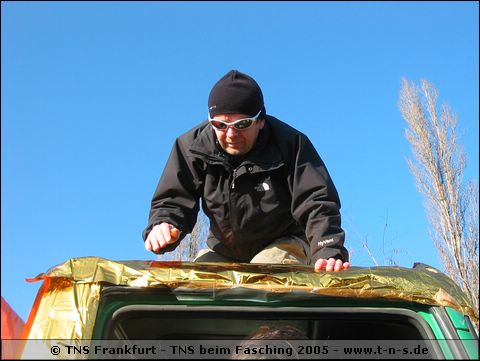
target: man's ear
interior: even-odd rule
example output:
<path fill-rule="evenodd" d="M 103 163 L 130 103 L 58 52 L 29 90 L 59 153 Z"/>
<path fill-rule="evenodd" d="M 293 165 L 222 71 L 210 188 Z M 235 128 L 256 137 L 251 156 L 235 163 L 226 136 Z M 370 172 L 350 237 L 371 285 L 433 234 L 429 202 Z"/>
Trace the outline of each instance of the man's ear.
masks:
<path fill-rule="evenodd" d="M 265 119 L 260 119 L 258 120 L 260 129 L 264 129 L 263 128 L 265 124 Z"/>

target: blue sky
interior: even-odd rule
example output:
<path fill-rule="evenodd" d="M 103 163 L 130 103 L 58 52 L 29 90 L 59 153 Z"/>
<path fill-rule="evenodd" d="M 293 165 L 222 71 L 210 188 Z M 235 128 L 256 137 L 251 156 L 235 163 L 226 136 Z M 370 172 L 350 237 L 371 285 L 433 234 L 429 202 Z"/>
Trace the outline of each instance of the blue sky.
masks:
<path fill-rule="evenodd" d="M 442 268 L 429 234 L 425 209 L 405 161 L 412 156 L 404 134 L 406 125 L 397 107 L 402 76 L 417 83 L 426 78 L 440 91 L 440 103 L 448 103 L 457 115 L 468 162 L 465 179 L 478 179 L 479 22 L 477 2 L 60 2 L 1 2 L 1 29 L 1 294 L 25 321 L 40 284 L 24 281 L 72 257 L 98 256 L 114 260 L 152 259 L 156 256 L 144 250 L 141 233 L 147 221 L 151 198 L 175 138 L 206 118 L 208 93 L 215 82 L 232 68 L 252 75 L 263 89 L 267 111 L 307 134 L 326 164 L 341 196 L 343 223 L 353 266 L 374 266 L 373 259 L 362 245 L 366 242 L 379 265 L 387 265 L 391 257 L 401 266 L 410 268 L 415 260 Z"/>

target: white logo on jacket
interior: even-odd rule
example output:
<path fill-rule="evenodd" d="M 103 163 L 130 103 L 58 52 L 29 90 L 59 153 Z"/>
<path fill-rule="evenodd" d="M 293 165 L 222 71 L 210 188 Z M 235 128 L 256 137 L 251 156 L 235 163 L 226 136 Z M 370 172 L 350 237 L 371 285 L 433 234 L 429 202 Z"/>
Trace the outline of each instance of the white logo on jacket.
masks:
<path fill-rule="evenodd" d="M 264 182 L 255 187 L 255 190 L 259 192 L 269 191 L 270 189 L 270 187 L 268 183 Z"/>
<path fill-rule="evenodd" d="M 334 239 L 332 238 L 330 238 L 322 241 L 318 241 L 318 247 L 325 247 L 325 246 L 334 242 Z"/>

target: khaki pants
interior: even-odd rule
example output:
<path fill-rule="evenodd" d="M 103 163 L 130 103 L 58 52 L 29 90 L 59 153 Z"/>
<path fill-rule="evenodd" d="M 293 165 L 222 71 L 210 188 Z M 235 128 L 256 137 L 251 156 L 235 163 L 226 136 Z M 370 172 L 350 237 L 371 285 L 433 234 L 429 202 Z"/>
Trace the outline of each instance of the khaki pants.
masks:
<path fill-rule="evenodd" d="M 310 264 L 310 248 L 306 241 L 296 236 L 286 236 L 275 241 L 262 250 L 256 255 L 252 259 L 249 263 L 289 264 Z M 223 256 L 209 249 L 201 249 L 193 262 L 236 262 L 233 260 Z"/>

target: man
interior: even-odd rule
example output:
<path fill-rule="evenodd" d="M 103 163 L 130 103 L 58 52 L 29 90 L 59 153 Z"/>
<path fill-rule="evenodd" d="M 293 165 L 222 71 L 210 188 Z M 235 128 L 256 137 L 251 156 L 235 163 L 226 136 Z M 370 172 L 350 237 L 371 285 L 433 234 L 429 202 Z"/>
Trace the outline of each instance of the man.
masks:
<path fill-rule="evenodd" d="M 343 247 L 345 235 L 340 223 L 340 202 L 337 192 L 324 164 L 306 136 L 283 122 L 266 113 L 261 89 L 253 78 L 233 69 L 220 79 L 211 90 L 208 101 L 208 120 L 177 138 L 162 176 L 152 199 L 148 225 L 143 234 L 146 249 L 161 254 L 175 249 L 186 234 L 190 233 L 195 224 L 200 202 L 203 210 L 210 220 L 210 231 L 207 241 L 209 249 L 201 251 L 194 261 L 302 264 L 314 264 L 315 270 L 338 271 L 349 268 L 348 251 Z"/>

